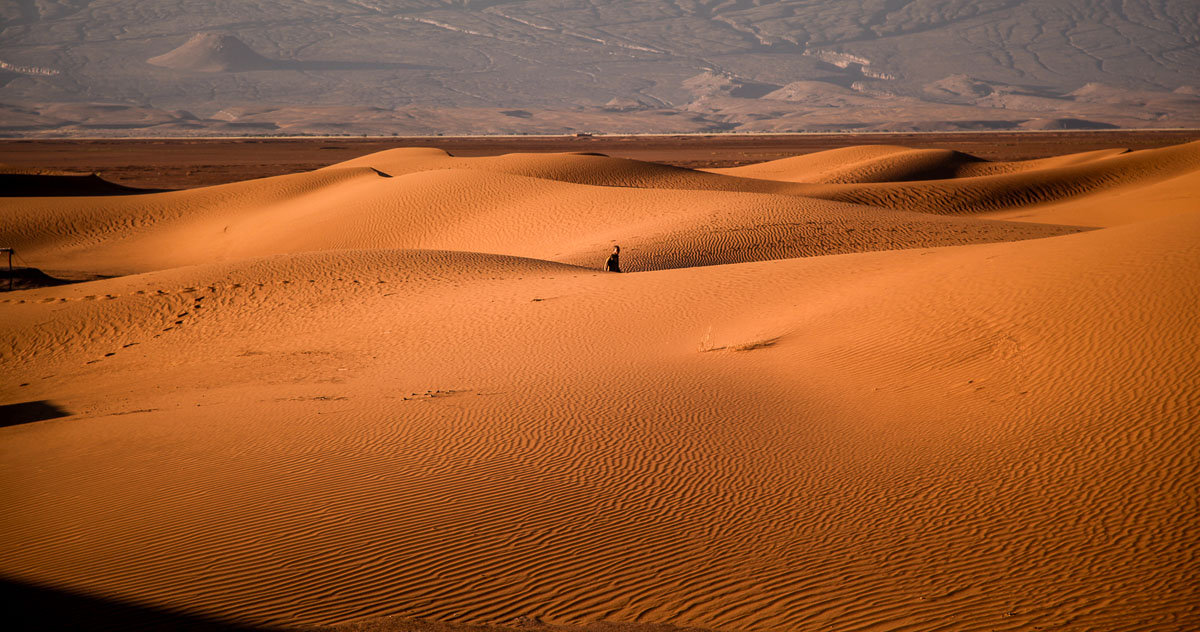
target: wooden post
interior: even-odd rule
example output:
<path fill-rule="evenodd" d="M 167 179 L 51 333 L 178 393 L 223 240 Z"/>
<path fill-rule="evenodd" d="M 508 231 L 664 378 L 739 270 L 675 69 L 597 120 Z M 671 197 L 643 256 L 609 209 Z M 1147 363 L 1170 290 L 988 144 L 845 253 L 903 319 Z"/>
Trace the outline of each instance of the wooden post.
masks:
<path fill-rule="evenodd" d="M 8 255 L 9 286 L 9 291 L 13 290 L 14 277 L 13 273 L 12 258 L 14 253 L 14 249 L 10 248 L 0 248 L 0 252 L 6 252 Z"/>

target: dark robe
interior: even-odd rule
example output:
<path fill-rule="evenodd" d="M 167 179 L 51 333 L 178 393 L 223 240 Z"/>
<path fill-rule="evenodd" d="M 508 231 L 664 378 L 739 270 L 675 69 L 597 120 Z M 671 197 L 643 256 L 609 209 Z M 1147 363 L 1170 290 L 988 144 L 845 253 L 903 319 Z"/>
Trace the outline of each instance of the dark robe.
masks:
<path fill-rule="evenodd" d="M 613 252 L 607 260 L 604 267 L 605 271 L 621 273 L 619 266 L 619 253 Z"/>

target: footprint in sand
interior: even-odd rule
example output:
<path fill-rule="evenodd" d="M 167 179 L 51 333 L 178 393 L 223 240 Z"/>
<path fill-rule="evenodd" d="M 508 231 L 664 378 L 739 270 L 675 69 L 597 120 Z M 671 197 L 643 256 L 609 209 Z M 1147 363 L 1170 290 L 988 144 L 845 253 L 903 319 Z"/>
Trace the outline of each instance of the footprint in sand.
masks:
<path fill-rule="evenodd" d="M 426 400 L 450 396 L 461 393 L 466 391 L 448 390 L 428 390 L 423 393 L 412 393 L 408 396 L 402 398 L 402 401 L 409 401 Z"/>

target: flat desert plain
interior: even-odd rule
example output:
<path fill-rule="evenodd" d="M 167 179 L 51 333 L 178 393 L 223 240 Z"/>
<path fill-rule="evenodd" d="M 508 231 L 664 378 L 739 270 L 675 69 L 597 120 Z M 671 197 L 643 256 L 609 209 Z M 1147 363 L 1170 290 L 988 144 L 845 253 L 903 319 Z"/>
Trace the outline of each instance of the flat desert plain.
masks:
<path fill-rule="evenodd" d="M 113 183 L 144 189 L 181 189 L 310 171 L 374 152 L 401 147 L 439 148 L 461 157 L 493 156 L 510 153 L 553 152 L 594 153 L 689 168 L 731 167 L 858 145 L 902 145 L 909 148 L 954 150 L 992 161 L 1026 160 L 1119 147 L 1132 150 L 1157 148 L 1200 140 L 1200 129 L 1144 129 L 1130 130 L 1074 131 L 861 133 L 633 135 L 423 137 L 169 138 L 123 139 L 22 139 L 0 138 L 0 172 L 97 174 Z"/>
<path fill-rule="evenodd" d="M 524 153 L 463 157 L 432 147 L 391 148 L 305 172 L 160 193 L 0 199 L 0 243 L 47 277 L 95 280 L 0 294 L 0 477 L 0 574 L 30 626 L 49 628 L 85 611 L 84 628 L 145 626 L 402 630 L 1194 630 L 1200 627 L 1200 439 L 1200 142 L 1134 151 L 1111 147 L 1023 161 L 989 161 L 948 149 L 863 144 L 733 167 L 695 169 L 591 153 Z M 616 244 L 623 274 L 600 271 Z"/>

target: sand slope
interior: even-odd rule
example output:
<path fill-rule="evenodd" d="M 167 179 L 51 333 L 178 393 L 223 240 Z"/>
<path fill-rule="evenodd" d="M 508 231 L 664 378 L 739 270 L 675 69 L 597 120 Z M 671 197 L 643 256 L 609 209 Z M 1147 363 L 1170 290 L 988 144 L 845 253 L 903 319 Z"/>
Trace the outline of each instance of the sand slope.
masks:
<path fill-rule="evenodd" d="M 669 170 L 595 157 L 507 157 L 479 163 L 432 152 L 397 152 L 318 172 L 185 192 L 103 200 L 3 200 L 6 233 L 39 266 L 126 268 L 130 276 L 2 295 L 0 411 L 21 411 L 21 423 L 0 428 L 0 575 L 7 579 L 251 624 L 328 625 L 387 616 L 471 625 L 641 623 L 714 630 L 1189 629 L 1199 625 L 1196 474 L 1200 324 L 1200 213 L 1169 196 L 1196 200 L 1189 146 L 1156 153 L 1088 156 L 929 183 L 870 184 L 891 187 L 886 208 L 735 187 L 750 178 Z M 1101 203 L 1097 230 L 982 219 L 974 206 L 955 216 L 930 187 L 1003 190 L 1023 175 L 1029 188 L 1005 205 L 1034 215 L 1086 219 L 1083 201 L 1113 196 L 1169 209 L 1116 222 Z M 632 275 L 596 270 L 613 241 L 626 245 Z M 847 174 L 867 155 L 908 155 L 888 149 L 845 153 Z M 1054 206 L 1056 186 L 1074 172 L 1081 180 Z M 810 159 L 824 171 L 836 170 L 840 154 Z M 719 181 L 711 190 L 672 185 Z"/>
<path fill-rule="evenodd" d="M 848 147 L 737 167 L 707 170 L 712 173 L 777 181 L 817 183 L 845 183 L 890 182 L 995 175 L 1007 173 L 1035 171 L 1082 164 L 1127 153 L 1122 149 L 1102 150 L 1016 162 L 989 162 L 955 151 L 926 149 L 917 150 L 893 146 L 871 145 Z"/>
<path fill-rule="evenodd" d="M 1077 232 L 1079 228 L 936 216 L 910 211 L 894 211 L 782 194 L 578 184 L 546 177 L 564 174 L 534 169 L 545 157 L 513 156 L 527 161 L 526 170 L 546 178 L 481 169 L 437 168 L 391 176 L 364 166 L 346 166 L 246 183 L 124 199 L 28 199 L 8 203 L 9 241 L 30 260 L 49 269 L 83 268 L 115 274 L 275 254 L 351 248 L 438 248 L 527 256 L 591 266 L 604 259 L 614 242 L 625 247 L 625 269 L 635 271 L 801 256 L 1014 240 Z M 698 172 L 656 167 L 658 171 L 690 177 Z M 618 161 L 621 170 L 630 171 L 645 163 Z M 604 171 L 594 178 L 620 177 Z"/>
<path fill-rule="evenodd" d="M 935 213 L 965 213 L 1027 207 L 1110 193 L 1126 187 L 1145 186 L 1193 173 L 1200 167 L 1200 141 L 1156 150 L 1125 153 L 1117 156 L 1088 156 L 1076 161 L 1059 159 L 1042 168 L 1024 169 L 1001 169 L 997 174 L 934 181 L 896 184 L 867 182 L 862 184 L 830 185 L 806 189 L 804 195 L 840 201 Z"/>

